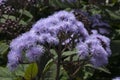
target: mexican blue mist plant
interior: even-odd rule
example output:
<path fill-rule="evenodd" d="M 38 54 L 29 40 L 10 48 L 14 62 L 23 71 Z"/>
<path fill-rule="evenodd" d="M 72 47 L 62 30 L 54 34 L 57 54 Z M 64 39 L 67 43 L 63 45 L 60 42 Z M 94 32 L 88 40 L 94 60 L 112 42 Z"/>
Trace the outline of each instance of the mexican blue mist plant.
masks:
<path fill-rule="evenodd" d="M 110 46 L 110 39 L 102 34 L 99 33 L 98 30 L 97 30 L 93 28 L 88 32 L 82 21 L 77 20 L 73 12 L 61 11 L 57 11 L 59 12 L 55 12 L 53 15 L 46 17 L 48 18 L 42 18 L 34 24 L 30 30 L 30 31 L 27 32 L 23 34 L 12 40 L 12 41 L 10 44 L 10 51 L 8 55 L 8 63 L 7 65 L 10 70 L 13 71 L 17 68 L 18 65 L 23 63 L 26 62 L 32 63 L 34 62 L 38 62 L 42 55 L 46 54 L 47 51 L 48 53 L 48 55 L 54 55 L 50 58 L 53 59 L 56 65 L 56 80 L 60 80 L 60 71 L 62 65 L 66 71 L 65 64 L 67 61 L 66 62 L 66 58 L 70 57 L 72 55 L 66 56 L 64 57 L 65 52 L 68 51 L 75 51 L 72 53 L 76 53 L 78 56 L 78 57 L 77 61 L 81 63 L 80 64 L 79 66 L 83 66 L 87 64 L 92 64 L 95 68 L 104 66 L 105 65 L 108 63 L 108 57 L 109 57 L 111 53 Z M 68 74 L 71 79 L 75 79 L 69 73 L 69 69 L 67 70 Z M 50 51 L 53 50 L 54 50 L 57 56 L 58 57 L 52 57 L 55 55 Z M 97 25 L 97 23 L 93 21 L 92 26 L 95 27 L 94 25 Z M 72 63 L 72 59 L 71 57 L 71 61 Z M 93 20 L 92 18 L 91 22 Z M 43 64 L 38 64 L 41 65 Z"/>

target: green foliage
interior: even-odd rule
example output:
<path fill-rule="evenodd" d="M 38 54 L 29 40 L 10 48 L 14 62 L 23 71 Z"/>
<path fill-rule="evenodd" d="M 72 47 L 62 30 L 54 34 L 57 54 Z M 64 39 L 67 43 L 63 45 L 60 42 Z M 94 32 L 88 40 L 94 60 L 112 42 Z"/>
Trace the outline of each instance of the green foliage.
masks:
<path fill-rule="evenodd" d="M 90 67 L 97 70 L 104 72 L 108 74 L 111 74 L 111 72 L 107 69 L 104 67 L 96 68 L 92 65 L 90 64 L 88 64 L 84 66 L 89 67 Z"/>
<path fill-rule="evenodd" d="M 46 74 L 48 72 L 46 71 L 50 71 L 49 70 L 54 63 L 52 59 L 50 59 L 45 66 L 44 71 L 43 69 L 43 74 Z"/>
<path fill-rule="evenodd" d="M 33 16 L 29 11 L 22 9 L 21 10 L 20 8 L 19 13 L 29 18 L 27 20 L 26 22 L 30 22 L 33 18 Z"/>
<path fill-rule="evenodd" d="M 3 55 L 6 51 L 7 53 L 7 51 L 9 47 L 6 43 L 4 43 L 0 42 L 0 55 Z"/>
<path fill-rule="evenodd" d="M 0 80 L 20 80 L 24 79 L 24 77 L 25 71 L 28 65 L 19 65 L 17 69 L 18 70 L 16 70 L 12 72 L 6 67 L 0 67 Z"/>
<path fill-rule="evenodd" d="M 6 68 L 0 67 L 0 80 L 13 80 L 13 76 L 11 72 Z"/>
<path fill-rule="evenodd" d="M 47 71 L 44 75 L 44 79 L 47 80 L 54 80 L 56 75 L 56 66 L 57 65 L 54 64 L 50 65 L 49 69 L 47 69 Z"/>
<path fill-rule="evenodd" d="M 27 68 L 25 72 L 24 78 L 26 79 L 24 80 L 31 80 L 35 78 L 38 72 L 38 68 L 36 63 L 31 63 L 33 64 L 30 64 Z"/>

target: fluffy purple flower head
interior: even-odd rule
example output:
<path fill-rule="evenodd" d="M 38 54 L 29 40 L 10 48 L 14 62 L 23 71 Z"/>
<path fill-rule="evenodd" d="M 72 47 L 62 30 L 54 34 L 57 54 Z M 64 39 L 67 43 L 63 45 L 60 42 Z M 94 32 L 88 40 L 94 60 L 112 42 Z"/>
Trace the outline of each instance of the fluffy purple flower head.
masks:
<path fill-rule="evenodd" d="M 29 32 L 27 32 L 23 34 L 16 38 L 17 39 L 12 40 L 12 42 L 10 44 L 10 48 L 14 50 L 19 49 L 19 50 L 23 50 L 24 48 L 28 48 L 36 43 L 34 42 L 37 42 L 37 36 L 36 36 L 33 34 Z"/>
<path fill-rule="evenodd" d="M 42 46 L 34 46 L 30 48 L 26 51 L 26 56 L 29 61 L 32 62 L 33 62 L 39 59 L 40 57 L 44 52 L 44 50 Z"/>
<path fill-rule="evenodd" d="M 77 43 L 76 49 L 78 50 L 78 54 L 80 57 L 80 58 L 84 59 L 88 57 L 89 53 L 89 49 L 87 44 L 82 42 L 78 44 Z"/>
<path fill-rule="evenodd" d="M 38 40 L 38 37 L 32 33 L 31 32 L 27 32 L 23 34 L 16 38 L 17 39 L 12 40 L 12 42 L 10 44 L 10 48 L 11 50 L 8 55 L 8 67 L 10 70 L 14 70 L 18 65 L 21 60 L 21 58 L 25 55 L 21 54 L 26 51 L 24 50 L 27 50 L 36 45 Z"/>
<path fill-rule="evenodd" d="M 80 41 L 82 42 L 78 43 L 77 47 L 78 53 L 78 55 L 82 55 L 79 57 L 83 57 L 81 58 L 86 59 L 87 57 L 91 58 L 89 60 L 95 67 L 99 67 L 107 64 L 108 62 L 108 57 L 109 57 L 111 53 L 110 46 L 110 39 L 104 36 L 97 34 L 97 30 L 96 32 L 94 29 L 93 34 L 91 34 L 91 35 L 87 37 L 85 41 Z M 92 57 L 89 57 L 90 56 Z"/>
<path fill-rule="evenodd" d="M 42 44 L 44 45 L 46 43 L 51 44 L 55 44 L 56 46 L 59 42 L 58 38 L 53 36 L 49 33 L 45 33 L 47 34 L 41 34 L 39 37 L 38 41 Z"/>
<path fill-rule="evenodd" d="M 7 67 L 12 71 L 17 68 L 18 65 L 22 58 L 21 51 L 17 50 L 11 50 L 8 55 L 8 62 Z"/>
<path fill-rule="evenodd" d="M 85 38 L 89 36 L 88 32 L 85 28 L 83 23 L 78 21 L 77 22 L 78 29 L 80 34 Z"/>
<path fill-rule="evenodd" d="M 39 42 L 44 44 L 45 43 L 47 42 L 49 44 L 58 44 L 59 42 L 60 37 L 58 37 L 58 35 L 62 35 L 62 36 L 61 40 L 64 36 L 70 36 L 74 34 L 74 35 L 78 35 L 83 36 L 80 38 L 85 37 L 87 37 L 89 35 L 87 31 L 84 27 L 84 24 L 81 22 L 76 20 L 76 19 L 73 13 L 72 12 L 62 11 L 58 11 L 60 12 L 56 12 L 52 15 L 47 18 L 41 19 L 34 24 L 32 29 L 29 31 L 31 32 L 39 37 Z M 66 38 L 62 41 L 65 41 L 70 38 Z"/>
<path fill-rule="evenodd" d="M 106 51 L 108 54 L 109 55 L 111 55 L 110 43 L 110 39 L 102 35 L 98 34 L 92 34 L 90 37 L 93 39 L 95 39 L 99 41 L 102 46 Z"/>
<path fill-rule="evenodd" d="M 91 56 L 90 62 L 96 67 L 102 66 L 107 64 L 108 63 L 108 59 L 106 58 L 108 58 L 108 54 L 105 50 L 101 45 L 95 44 L 97 45 L 93 45 L 90 47 L 90 51 L 92 58 Z"/>

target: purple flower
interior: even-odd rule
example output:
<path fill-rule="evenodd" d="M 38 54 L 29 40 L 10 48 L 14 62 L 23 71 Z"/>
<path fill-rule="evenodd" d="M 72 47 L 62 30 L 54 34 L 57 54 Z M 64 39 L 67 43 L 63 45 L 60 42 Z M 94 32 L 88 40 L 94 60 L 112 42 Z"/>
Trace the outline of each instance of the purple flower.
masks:
<path fill-rule="evenodd" d="M 110 46 L 110 42 L 109 38 L 106 37 L 98 34 L 97 33 L 94 29 L 93 34 L 91 34 L 91 35 L 87 37 L 85 41 L 81 41 L 77 46 L 78 54 L 83 56 L 79 56 L 82 57 L 84 59 L 86 59 L 87 57 L 91 58 L 89 59 L 92 64 L 96 67 L 99 67 L 107 64 L 108 62 L 108 58 L 111 53 L 110 47 L 108 46 Z M 89 57 L 90 56 L 92 57 Z"/>
<path fill-rule="evenodd" d="M 82 42 L 78 44 L 77 44 L 76 48 L 78 52 L 78 55 L 83 59 L 87 58 L 89 55 L 89 49 L 87 44 L 86 43 L 82 43 Z"/>
<path fill-rule="evenodd" d="M 116 77 L 111 80 L 120 80 L 120 77 Z"/>
<path fill-rule="evenodd" d="M 6 0 L 0 0 L 0 6 L 2 3 L 3 5 Z"/>
<path fill-rule="evenodd" d="M 57 37 L 51 36 L 51 34 L 49 33 L 45 33 L 47 34 L 42 34 L 38 37 L 40 38 L 38 39 L 41 44 L 49 43 L 50 44 L 55 44 L 55 45 L 59 43 L 59 41 Z"/>
<path fill-rule="evenodd" d="M 11 50 L 8 55 L 8 62 L 7 66 L 12 72 L 15 68 L 16 70 L 16 68 L 21 60 L 22 57 L 21 52 L 22 51 L 16 50 Z"/>
<path fill-rule="evenodd" d="M 37 36 L 36 36 L 33 34 L 29 32 L 27 32 L 23 34 L 16 38 L 17 39 L 12 40 L 11 44 L 10 42 L 10 48 L 12 49 L 16 49 L 14 50 L 19 49 L 21 50 L 25 48 L 28 48 L 36 43 L 34 42 L 37 42 Z"/>
<path fill-rule="evenodd" d="M 99 34 L 99 31 L 95 30 L 95 29 L 90 31 L 92 31 L 92 34 L 89 34 L 85 27 L 83 23 L 77 20 L 72 12 L 62 11 L 58 11 L 60 12 L 57 12 L 47 18 L 43 18 L 37 21 L 32 27 L 29 32 L 27 32 L 19 36 L 11 42 L 10 47 L 11 50 L 8 55 L 8 67 L 12 70 L 17 67 L 17 66 L 22 59 L 21 58 L 25 56 L 28 60 L 28 61 L 32 62 L 38 60 L 44 52 L 44 48 L 48 49 L 46 47 L 46 46 L 50 46 L 51 48 L 55 46 L 59 48 L 58 44 L 61 45 L 63 45 L 69 48 L 74 47 L 76 44 L 76 48 L 78 51 L 78 55 L 83 59 L 89 58 L 90 62 L 96 67 L 102 66 L 108 63 L 108 57 L 111 53 L 110 46 L 110 39 L 106 37 Z M 99 25 L 100 21 L 99 20 L 97 20 L 101 18 L 99 16 L 98 19 L 96 19 L 96 23 L 98 23 Z M 25 55 L 22 54 L 24 51 Z M 101 59 L 101 61 L 98 60 Z"/>
<path fill-rule="evenodd" d="M 91 56 L 90 62 L 96 67 L 102 66 L 107 64 L 108 62 L 108 54 L 105 50 L 101 45 L 95 44 L 97 45 L 93 45 L 90 47 L 90 51 L 92 58 Z"/>
<path fill-rule="evenodd" d="M 32 62 L 38 60 L 44 51 L 44 48 L 41 46 L 34 46 L 30 48 L 26 51 L 26 56 L 29 61 Z"/>
<path fill-rule="evenodd" d="M 83 23 L 78 21 L 77 22 L 78 29 L 80 34 L 85 38 L 89 36 L 88 32 L 85 28 Z"/>
<path fill-rule="evenodd" d="M 64 36 L 69 36 L 74 34 L 75 35 L 79 35 L 83 37 L 87 37 L 89 35 L 87 31 L 84 27 L 84 24 L 81 22 L 76 20 L 76 19 L 73 13 L 71 12 L 64 11 L 60 11 L 58 12 L 57 12 L 47 18 L 42 19 L 38 21 L 34 24 L 32 30 L 31 28 L 30 32 L 38 36 L 39 38 L 39 42 L 44 44 L 44 43 L 48 42 L 46 43 L 52 44 L 50 43 L 54 44 L 58 44 L 59 43 L 58 36 L 59 35 L 61 35 L 61 33 L 64 33 Z M 67 40 L 66 38 L 65 40 Z"/>
<path fill-rule="evenodd" d="M 108 54 L 109 55 L 111 55 L 110 43 L 110 39 L 104 36 L 99 34 L 97 34 L 93 35 L 95 34 L 91 35 L 91 38 L 95 39 L 99 41 L 100 41 L 100 42 L 102 46 L 106 51 Z"/>

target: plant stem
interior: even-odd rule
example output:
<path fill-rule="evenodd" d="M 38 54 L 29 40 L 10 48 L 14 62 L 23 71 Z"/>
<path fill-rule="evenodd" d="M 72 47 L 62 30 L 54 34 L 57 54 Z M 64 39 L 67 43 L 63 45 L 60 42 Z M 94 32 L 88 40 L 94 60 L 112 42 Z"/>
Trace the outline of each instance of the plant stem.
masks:
<path fill-rule="evenodd" d="M 56 76 L 56 80 L 61 80 L 59 78 L 60 72 L 60 68 L 61 62 L 60 64 L 61 60 L 61 53 L 58 53 L 57 65 Z"/>
<path fill-rule="evenodd" d="M 58 56 L 56 65 L 57 67 L 56 73 L 56 77 L 55 80 L 60 80 L 60 76 L 59 78 L 60 72 L 61 60 L 62 52 L 62 48 L 61 43 L 62 43 L 60 39 L 60 43 L 58 47 L 55 51 L 57 52 L 57 56 Z"/>

